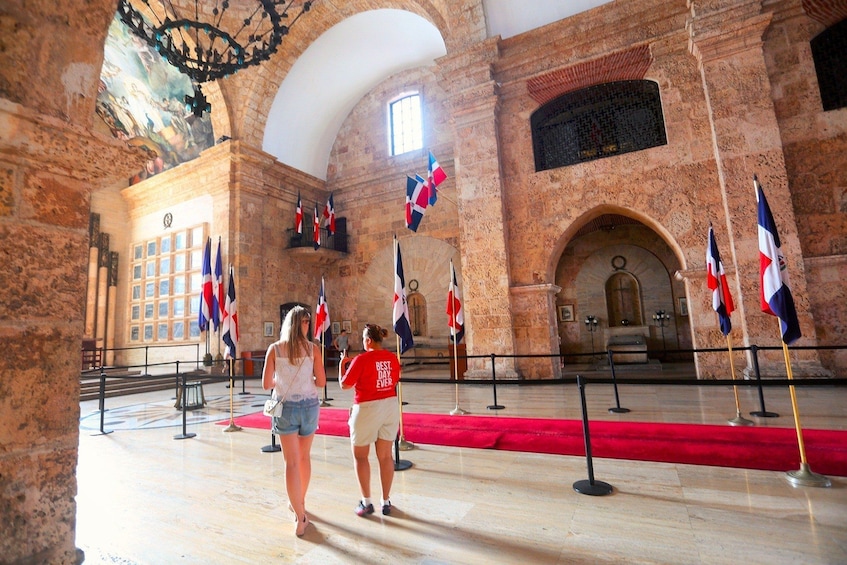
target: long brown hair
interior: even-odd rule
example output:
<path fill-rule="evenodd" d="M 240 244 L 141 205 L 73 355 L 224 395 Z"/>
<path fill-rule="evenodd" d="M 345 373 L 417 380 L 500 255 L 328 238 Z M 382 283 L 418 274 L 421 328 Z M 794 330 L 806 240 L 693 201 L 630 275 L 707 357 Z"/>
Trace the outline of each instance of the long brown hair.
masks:
<path fill-rule="evenodd" d="M 310 354 L 312 344 L 302 332 L 302 320 L 311 320 L 311 316 L 307 310 L 301 306 L 296 306 L 287 313 L 280 331 L 280 343 L 284 348 L 290 364 L 296 365 L 300 359 Z"/>

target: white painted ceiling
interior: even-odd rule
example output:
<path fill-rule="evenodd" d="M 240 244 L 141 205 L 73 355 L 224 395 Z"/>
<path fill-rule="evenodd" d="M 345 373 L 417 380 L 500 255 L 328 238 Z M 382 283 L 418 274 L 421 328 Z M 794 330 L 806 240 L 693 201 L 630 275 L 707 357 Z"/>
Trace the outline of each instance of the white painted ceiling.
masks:
<path fill-rule="evenodd" d="M 332 145 L 344 120 L 355 105 L 366 93 L 388 77 L 400 71 L 433 64 L 435 59 L 446 54 L 446 47 L 438 29 L 422 17 L 402 10 L 380 9 L 361 13 L 346 19 L 327 31 L 305 50 L 283 81 L 273 101 L 263 141 L 263 150 L 274 156 L 281 162 L 321 179 L 326 179 L 328 161 Z M 606 3 L 612 0 L 483 0 L 489 37 L 499 35 L 505 39 Z M 307 17 L 297 25 L 309 25 Z"/>

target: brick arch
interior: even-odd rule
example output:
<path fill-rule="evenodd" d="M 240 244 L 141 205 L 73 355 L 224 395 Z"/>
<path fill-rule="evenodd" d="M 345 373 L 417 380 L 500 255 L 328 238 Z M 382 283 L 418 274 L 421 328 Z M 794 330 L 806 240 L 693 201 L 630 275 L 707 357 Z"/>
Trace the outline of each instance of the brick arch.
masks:
<path fill-rule="evenodd" d="M 240 103 L 232 106 L 230 114 L 233 125 L 234 137 L 255 147 L 261 147 L 270 110 L 280 85 L 293 65 L 306 49 L 322 34 L 345 19 L 362 12 L 380 9 L 397 9 L 409 11 L 431 21 L 446 39 L 450 31 L 447 22 L 448 1 L 444 0 L 380 0 L 375 2 L 370 0 L 347 0 L 336 4 L 316 2 L 309 13 L 295 26 L 284 40 L 280 50 L 271 60 L 256 68 L 239 72 L 245 74 L 246 81 L 231 95 L 240 97 Z"/>

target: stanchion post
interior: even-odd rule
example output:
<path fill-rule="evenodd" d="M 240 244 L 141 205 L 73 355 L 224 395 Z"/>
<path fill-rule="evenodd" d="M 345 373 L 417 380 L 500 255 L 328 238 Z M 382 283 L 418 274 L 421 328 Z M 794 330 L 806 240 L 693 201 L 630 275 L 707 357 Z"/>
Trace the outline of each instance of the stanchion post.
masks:
<path fill-rule="evenodd" d="M 107 432 L 104 428 L 105 400 L 105 389 L 106 377 L 105 370 L 101 361 L 100 373 L 99 394 L 99 401 L 98 403 L 100 415 L 100 424 L 99 433 L 92 435 L 106 435 L 113 432 L 111 430 Z"/>
<path fill-rule="evenodd" d="M 195 437 L 196 433 L 187 433 L 187 408 L 186 410 L 187 402 L 186 396 L 187 376 L 184 372 L 182 376 L 182 382 L 181 384 L 182 388 L 180 397 L 182 404 L 182 433 L 174 436 L 174 439 L 187 439 Z"/>
<path fill-rule="evenodd" d="M 492 369 L 492 378 L 493 398 L 494 404 L 487 406 L 487 409 L 492 410 L 500 410 L 506 407 L 502 405 L 499 405 L 497 401 L 496 384 L 496 371 L 495 362 L 496 354 L 492 353 L 490 354 Z"/>
<path fill-rule="evenodd" d="M 144 368 L 144 372 L 142 376 L 151 376 L 149 375 L 148 366 L 148 354 L 149 346 L 145 346 L 145 357 Z"/>
<path fill-rule="evenodd" d="M 401 471 L 406 470 L 412 467 L 412 463 L 407 460 L 402 460 L 400 457 L 400 438 L 399 434 L 395 439 L 394 446 L 395 455 L 394 460 L 394 467 L 395 471 Z"/>
<path fill-rule="evenodd" d="M 750 415 L 758 417 L 779 417 L 778 413 L 766 411 L 763 393 L 763 388 L 761 382 L 761 377 L 758 359 L 758 346 L 754 344 L 750 348 L 753 366 L 757 383 L 758 393 L 761 411 L 754 411 L 750 412 Z"/>
<path fill-rule="evenodd" d="M 263 446 L 260 450 L 265 453 L 277 452 L 281 451 L 281 446 L 276 443 L 276 438 L 275 434 L 271 431 L 271 438 L 272 440 L 270 445 Z"/>
<path fill-rule="evenodd" d="M 626 408 L 622 408 L 620 405 L 619 397 L 616 379 L 616 373 L 614 365 L 613 356 L 614 353 L 613 350 L 607 350 L 613 383 L 613 387 L 616 405 L 615 407 L 609 408 L 609 413 L 627 413 L 631 411 Z"/>
<path fill-rule="evenodd" d="M 573 484 L 573 488 L 577 493 L 595 496 L 603 496 L 613 493 L 613 488 L 610 484 L 600 481 L 595 481 L 594 474 L 590 440 L 589 427 L 584 386 L 584 378 L 577 374 L 577 383 L 580 395 L 583 427 L 587 467 L 588 479 L 577 481 Z"/>

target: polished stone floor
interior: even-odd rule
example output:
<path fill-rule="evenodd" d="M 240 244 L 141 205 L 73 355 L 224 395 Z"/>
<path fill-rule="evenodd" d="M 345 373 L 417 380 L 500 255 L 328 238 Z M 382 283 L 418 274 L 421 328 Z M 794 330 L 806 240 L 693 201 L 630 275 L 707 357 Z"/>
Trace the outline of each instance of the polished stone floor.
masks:
<path fill-rule="evenodd" d="M 258 381 L 249 380 L 231 393 L 223 384 L 204 385 L 207 407 L 186 413 L 186 430 L 196 436 L 182 439 L 182 413 L 174 409 L 173 391 L 106 399 L 102 435 L 97 401 L 81 402 L 77 507 L 77 545 L 86 552 L 86 563 L 152 564 L 377 563 L 459 564 L 520 563 L 578 564 L 609 563 L 705 564 L 768 563 L 847 564 L 847 477 L 831 477 L 831 488 L 793 487 L 783 473 L 594 458 L 595 478 L 613 486 L 611 496 L 585 496 L 574 491 L 573 483 L 588 477 L 585 458 L 420 445 L 400 454 L 412 467 L 397 473 L 392 493 L 393 515 L 359 518 L 352 512 L 358 497 L 348 439 L 317 435 L 313 447 L 313 475 L 307 505 L 312 522 L 303 538 L 295 537 L 285 491 L 282 453 L 261 451 L 272 443 L 269 431 L 252 429 L 229 432 L 215 423 L 233 416 L 259 411 L 264 398 Z M 575 385 L 497 386 L 497 403 L 506 408 L 494 411 L 492 386 L 408 382 L 402 386 L 404 412 L 448 413 L 458 407 L 469 412 L 465 419 L 478 414 L 546 418 L 580 418 L 580 403 Z M 586 389 L 590 419 L 705 423 L 723 425 L 736 414 L 733 387 L 620 385 L 618 402 L 632 411 L 623 415 L 607 411 L 616 404 L 612 386 L 597 384 Z M 847 429 L 847 388 L 797 387 L 798 408 L 804 428 Z M 748 413 L 759 409 L 757 390 L 738 387 L 742 413 L 757 425 L 795 427 L 788 390 L 765 387 L 766 410 L 779 413 L 777 418 L 754 418 Z M 331 382 L 326 391 L 334 407 L 349 407 L 352 395 Z M 406 374 L 425 377 L 432 369 L 417 369 Z"/>

